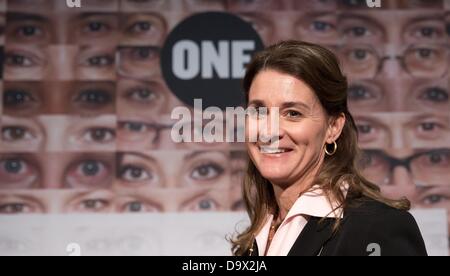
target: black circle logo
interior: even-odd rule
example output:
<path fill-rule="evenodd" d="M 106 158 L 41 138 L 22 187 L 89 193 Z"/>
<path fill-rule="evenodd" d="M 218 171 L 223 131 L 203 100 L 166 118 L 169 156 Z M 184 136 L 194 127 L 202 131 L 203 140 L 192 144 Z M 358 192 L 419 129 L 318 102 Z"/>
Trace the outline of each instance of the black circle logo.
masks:
<path fill-rule="evenodd" d="M 221 108 L 241 106 L 244 102 L 244 95 L 240 84 L 245 73 L 245 68 L 255 53 L 263 49 L 262 40 L 250 24 L 236 16 L 228 13 L 209 12 L 197 14 L 182 21 L 169 35 L 161 52 L 161 67 L 164 78 L 168 86 L 177 97 L 186 104 L 190 106 L 194 106 L 194 99 L 201 99 L 203 103 L 203 108 L 214 106 Z"/>

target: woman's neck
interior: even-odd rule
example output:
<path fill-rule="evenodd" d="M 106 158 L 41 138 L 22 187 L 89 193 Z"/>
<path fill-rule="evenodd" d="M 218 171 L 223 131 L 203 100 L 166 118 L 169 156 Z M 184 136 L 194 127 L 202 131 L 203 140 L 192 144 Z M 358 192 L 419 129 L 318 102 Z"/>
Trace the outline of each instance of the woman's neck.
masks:
<path fill-rule="evenodd" d="M 313 184 L 315 178 L 315 174 L 308 174 L 308 176 L 300 180 L 293 184 L 284 186 L 282 185 L 277 185 L 273 184 L 274 192 L 278 207 L 277 211 L 274 218 L 279 223 L 281 223 L 287 215 L 289 211 L 300 196 L 311 188 Z"/>

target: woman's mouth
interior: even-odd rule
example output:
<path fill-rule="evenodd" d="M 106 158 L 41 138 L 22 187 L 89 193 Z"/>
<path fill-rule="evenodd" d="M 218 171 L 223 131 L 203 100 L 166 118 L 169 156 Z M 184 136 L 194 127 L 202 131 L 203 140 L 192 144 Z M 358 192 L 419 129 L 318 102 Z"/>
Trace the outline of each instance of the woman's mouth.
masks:
<path fill-rule="evenodd" d="M 293 149 L 285 148 L 279 148 L 264 146 L 258 146 L 260 153 L 265 154 L 269 154 L 267 155 L 274 154 L 281 154 L 289 152 L 293 151 L 291 150 Z"/>

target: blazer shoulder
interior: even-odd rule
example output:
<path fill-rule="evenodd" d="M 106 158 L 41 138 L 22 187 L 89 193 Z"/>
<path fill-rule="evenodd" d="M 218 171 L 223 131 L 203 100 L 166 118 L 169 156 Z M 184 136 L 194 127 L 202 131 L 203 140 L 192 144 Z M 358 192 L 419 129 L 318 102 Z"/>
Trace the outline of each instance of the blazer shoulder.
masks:
<path fill-rule="evenodd" d="M 367 198 L 362 198 L 355 206 L 348 209 L 346 214 L 344 210 L 344 220 L 347 220 L 347 227 L 352 228 L 351 233 L 356 229 L 363 230 L 365 242 L 371 242 L 380 244 L 384 250 L 384 255 L 427 255 L 423 239 L 416 221 L 412 215 L 407 210 L 400 210 L 378 201 Z"/>

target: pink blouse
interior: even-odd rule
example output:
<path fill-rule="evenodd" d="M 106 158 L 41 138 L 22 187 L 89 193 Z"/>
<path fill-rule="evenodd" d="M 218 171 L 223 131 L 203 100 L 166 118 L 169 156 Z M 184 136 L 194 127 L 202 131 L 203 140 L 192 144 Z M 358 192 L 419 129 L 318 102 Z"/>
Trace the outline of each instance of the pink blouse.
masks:
<path fill-rule="evenodd" d="M 279 227 L 274 236 L 267 252 L 267 256 L 287 256 L 291 248 L 308 221 L 309 216 L 333 218 L 343 217 L 343 210 L 340 208 L 334 212 L 332 211 L 340 205 L 336 202 L 330 203 L 327 199 L 322 190 L 315 186 L 310 191 L 303 194 L 298 198 Z M 256 237 L 256 240 L 259 252 L 259 256 L 264 256 L 266 249 L 270 229 L 273 218 L 273 215 L 268 215 L 265 224 Z"/>

